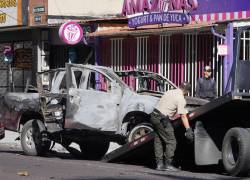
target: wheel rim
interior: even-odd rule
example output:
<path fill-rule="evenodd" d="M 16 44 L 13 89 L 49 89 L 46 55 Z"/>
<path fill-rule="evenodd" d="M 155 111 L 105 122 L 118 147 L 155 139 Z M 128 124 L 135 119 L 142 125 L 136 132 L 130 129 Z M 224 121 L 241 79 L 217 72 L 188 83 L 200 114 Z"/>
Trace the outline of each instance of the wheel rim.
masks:
<path fill-rule="evenodd" d="M 231 165 L 234 166 L 237 162 L 239 154 L 239 144 L 236 138 L 234 137 L 232 137 L 232 138 L 228 145 L 228 153 L 226 154 L 226 158 Z"/>
<path fill-rule="evenodd" d="M 33 132 L 31 127 L 30 130 L 29 128 L 25 136 L 25 140 L 26 146 L 30 149 L 34 149 L 35 147 L 35 145 L 33 137 Z"/>
<path fill-rule="evenodd" d="M 138 127 L 133 133 L 130 139 L 130 141 L 133 141 L 142 137 L 142 136 L 146 136 L 144 135 L 148 134 L 154 130 L 150 127 L 144 126 L 141 127 Z"/>

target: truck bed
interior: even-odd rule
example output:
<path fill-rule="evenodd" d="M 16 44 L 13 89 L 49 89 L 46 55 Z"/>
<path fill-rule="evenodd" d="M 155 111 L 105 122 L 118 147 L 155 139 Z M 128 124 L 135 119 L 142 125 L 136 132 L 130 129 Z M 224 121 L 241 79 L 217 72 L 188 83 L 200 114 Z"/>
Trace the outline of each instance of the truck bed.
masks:
<path fill-rule="evenodd" d="M 246 93 L 229 93 L 225 95 L 224 95 L 213 100 L 201 106 L 196 108 L 196 109 L 189 113 L 189 119 L 192 125 L 193 124 L 198 120 L 200 121 L 204 121 L 209 120 L 211 124 L 211 122 L 218 122 L 225 123 L 225 119 L 229 120 L 236 123 L 241 119 L 246 119 L 250 106 L 250 94 Z M 177 118 L 177 120 L 173 122 L 174 126 L 177 127 L 181 124 L 181 120 Z"/>

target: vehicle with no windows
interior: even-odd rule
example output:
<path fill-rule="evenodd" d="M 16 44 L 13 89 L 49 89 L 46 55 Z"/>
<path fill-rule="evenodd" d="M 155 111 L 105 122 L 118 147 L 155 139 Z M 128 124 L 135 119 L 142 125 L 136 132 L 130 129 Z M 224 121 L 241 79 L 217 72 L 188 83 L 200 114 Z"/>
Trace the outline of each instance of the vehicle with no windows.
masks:
<path fill-rule="evenodd" d="M 14 131 L 19 131 L 21 135 L 20 137 L 23 150 L 28 155 L 42 155 L 51 147 L 51 141 L 59 143 L 72 153 L 76 155 L 80 155 L 87 159 L 99 159 L 105 154 L 111 141 L 123 144 L 127 141 L 134 127 L 141 123 L 146 127 L 141 132 L 140 136 L 152 130 L 151 126 L 146 126 L 148 121 L 149 115 L 158 99 L 157 97 L 145 95 L 139 95 L 128 87 L 117 75 L 111 68 L 90 65 L 66 64 L 66 68 L 51 70 L 37 74 L 37 92 L 25 93 L 8 93 L 2 97 L 1 103 L 3 108 L 1 108 L 1 122 L 5 123 L 5 128 Z M 73 142 L 77 143 L 82 151 L 78 152 L 69 145 Z"/>

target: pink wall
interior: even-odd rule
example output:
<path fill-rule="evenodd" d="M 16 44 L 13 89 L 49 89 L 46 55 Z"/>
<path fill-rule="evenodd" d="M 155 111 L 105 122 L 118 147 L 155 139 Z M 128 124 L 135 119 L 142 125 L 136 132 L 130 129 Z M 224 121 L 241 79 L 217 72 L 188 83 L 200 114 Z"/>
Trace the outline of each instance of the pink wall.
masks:
<path fill-rule="evenodd" d="M 202 70 L 205 65 L 212 65 L 213 53 L 212 55 L 213 40 L 213 36 L 210 34 L 201 34 L 197 36 L 197 51 L 194 52 L 193 47 L 185 47 L 185 38 L 184 34 L 175 34 L 170 36 L 170 41 L 169 43 L 170 47 L 170 51 L 163 54 L 167 54 L 170 56 L 169 61 L 170 65 L 169 69 L 170 71 L 170 75 L 169 79 L 174 83 L 178 85 L 185 80 L 185 76 L 189 73 L 195 73 L 197 76 L 197 78 L 202 76 Z M 137 41 L 135 37 L 129 36 L 123 40 L 122 48 L 122 69 L 125 70 L 136 69 L 137 47 Z M 158 35 L 153 35 L 148 37 L 147 45 L 148 51 L 146 52 L 148 57 L 147 62 L 147 70 L 155 72 L 160 72 L 159 65 L 159 61 L 160 39 Z M 112 42 L 108 39 L 102 39 L 101 44 L 101 51 L 102 65 L 110 66 L 111 53 L 110 42 Z M 189 72 L 185 71 L 185 67 L 189 63 L 191 67 L 195 67 L 194 70 Z M 195 63 L 190 57 L 185 56 L 185 51 L 192 55 L 196 57 Z M 125 82 L 131 86 L 135 86 L 135 82 L 132 82 L 131 79 L 125 79 Z M 194 75 L 192 79 L 188 79 L 188 81 L 196 81 L 196 77 Z M 192 42 L 196 42 L 195 40 Z"/>

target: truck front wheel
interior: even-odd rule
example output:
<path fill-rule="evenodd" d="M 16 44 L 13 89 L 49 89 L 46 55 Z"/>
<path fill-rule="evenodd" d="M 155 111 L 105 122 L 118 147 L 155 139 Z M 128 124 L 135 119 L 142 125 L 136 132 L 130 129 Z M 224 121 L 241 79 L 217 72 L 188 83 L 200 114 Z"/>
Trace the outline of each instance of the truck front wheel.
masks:
<path fill-rule="evenodd" d="M 222 156 L 223 164 L 225 169 L 230 175 L 237 176 L 243 176 L 247 175 L 250 171 L 250 135 L 249 131 L 243 128 L 231 128 L 226 134 L 223 141 L 222 150 Z"/>
<path fill-rule="evenodd" d="M 47 140 L 45 141 L 42 140 L 42 134 L 45 130 L 45 127 L 43 123 L 39 120 L 28 120 L 24 125 L 21 132 L 21 145 L 23 150 L 26 155 L 36 156 L 37 155 L 43 155 L 49 150 L 51 143 L 51 142 Z"/>
<path fill-rule="evenodd" d="M 148 134 L 153 131 L 153 129 L 151 125 L 152 124 L 146 123 L 143 123 L 139 124 L 132 128 L 132 129 L 129 134 L 128 138 L 128 142 L 131 142 L 136 140 L 137 139 L 141 138 L 141 137 L 146 135 L 147 134 Z"/>

